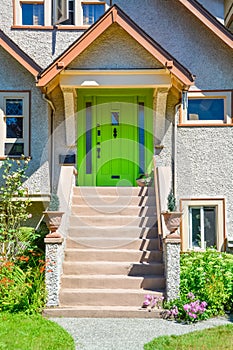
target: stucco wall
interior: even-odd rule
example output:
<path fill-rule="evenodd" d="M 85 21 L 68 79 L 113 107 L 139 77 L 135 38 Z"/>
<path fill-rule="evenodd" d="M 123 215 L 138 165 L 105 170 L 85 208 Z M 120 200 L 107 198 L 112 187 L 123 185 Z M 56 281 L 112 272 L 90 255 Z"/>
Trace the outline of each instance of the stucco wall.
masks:
<path fill-rule="evenodd" d="M 48 115 L 47 104 L 42 99 L 41 93 L 35 85 L 35 81 L 34 77 L 6 52 L 4 49 L 0 48 L 0 90 L 8 90 L 6 91 L 14 90 L 18 91 L 27 90 L 31 91 L 31 113 L 30 117 L 31 123 L 30 122 L 31 134 L 31 154 L 32 159 L 28 171 L 30 177 L 27 181 L 31 193 L 41 193 L 45 194 L 50 192 L 49 187 L 48 155 L 48 150 L 46 144 L 48 137 Z"/>
<path fill-rule="evenodd" d="M 232 178 L 233 168 L 233 154 L 232 150 L 233 128 L 229 127 L 192 127 L 194 128 L 178 127 L 177 156 L 177 180 L 178 198 L 211 198 L 222 197 L 226 198 L 227 230 L 228 235 L 233 236 L 233 203 L 232 194 L 233 182 Z"/>
<path fill-rule="evenodd" d="M 150 35 L 164 48 L 196 76 L 196 86 L 201 89 L 232 89 L 233 71 L 229 69 L 233 63 L 233 58 L 232 51 L 214 34 L 181 4 L 174 0 L 165 1 L 157 0 L 146 0 L 143 4 L 139 1 L 135 0 L 128 1 L 122 0 L 116 0 L 115 3 L 121 7 L 132 19 Z"/>
<path fill-rule="evenodd" d="M 221 89 L 232 88 L 233 71 L 228 68 L 232 66 L 233 59 L 232 53 L 228 47 L 214 34 L 181 4 L 174 0 L 165 1 L 159 0 L 147 0 L 142 2 L 137 0 L 115 0 L 114 3 L 118 5 L 142 28 L 161 45 L 192 72 L 197 76 L 196 81 L 197 88 L 208 89 Z M 44 67 L 47 65 L 84 32 L 80 30 L 65 31 L 53 30 L 32 30 L 10 29 L 13 19 L 12 0 L 5 0 L 1 6 L 0 21 L 2 29 L 23 49 L 35 59 L 37 63 Z M 119 55 L 117 47 L 112 46 L 112 58 Z M 216 8 L 212 1 L 211 10 Z M 207 0 L 203 0 L 203 4 L 207 4 Z M 208 2 L 208 8 L 210 8 L 210 0 Z M 219 1 L 214 0 L 215 4 Z"/>
<path fill-rule="evenodd" d="M 131 69 L 146 68 L 163 68 L 163 66 L 157 61 L 128 34 L 118 25 L 114 24 L 91 45 L 76 59 L 70 64 L 69 68 L 84 69 L 123 69 L 127 68 Z"/>

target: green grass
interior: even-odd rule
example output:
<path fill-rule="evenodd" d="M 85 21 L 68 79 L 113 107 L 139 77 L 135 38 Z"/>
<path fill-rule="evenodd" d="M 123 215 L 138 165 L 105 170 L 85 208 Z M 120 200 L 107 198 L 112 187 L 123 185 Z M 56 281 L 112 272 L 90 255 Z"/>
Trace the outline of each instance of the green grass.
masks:
<path fill-rule="evenodd" d="M 46 319 L 39 315 L 33 315 L 29 316 L 24 314 L 18 314 L 0 313 L 0 350 L 74 350 L 75 348 L 74 341 L 70 335 L 62 328 L 57 324 Z"/>
<path fill-rule="evenodd" d="M 201 331 L 197 331 L 183 335 L 179 336 L 164 336 L 156 338 L 152 341 L 144 345 L 144 350 L 223 350 L 233 350 L 233 325 L 229 325 L 215 327 Z"/>

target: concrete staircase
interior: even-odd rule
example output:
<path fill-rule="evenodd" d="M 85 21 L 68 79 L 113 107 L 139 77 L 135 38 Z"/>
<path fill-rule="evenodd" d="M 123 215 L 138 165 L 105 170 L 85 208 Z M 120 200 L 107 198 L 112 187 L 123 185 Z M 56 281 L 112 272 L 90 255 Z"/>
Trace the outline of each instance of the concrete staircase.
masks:
<path fill-rule="evenodd" d="M 155 193 L 153 188 L 99 187 L 74 187 L 71 212 L 63 266 L 63 273 L 61 281 L 60 300 L 59 308 L 51 309 L 49 314 L 55 316 L 86 317 L 155 317 L 159 315 L 159 310 L 151 312 L 141 308 L 145 294 L 152 294 L 160 297 L 164 294 L 165 282 L 163 271 L 162 253 L 158 248 L 158 241 L 156 223 Z"/>

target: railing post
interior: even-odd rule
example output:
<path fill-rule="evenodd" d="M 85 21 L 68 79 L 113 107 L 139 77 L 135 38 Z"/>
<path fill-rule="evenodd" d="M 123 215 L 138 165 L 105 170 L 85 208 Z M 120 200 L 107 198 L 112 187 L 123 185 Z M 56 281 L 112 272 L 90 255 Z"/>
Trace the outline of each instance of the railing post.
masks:
<path fill-rule="evenodd" d="M 179 235 L 175 233 L 168 235 L 163 239 L 163 246 L 165 271 L 166 285 L 166 297 L 167 301 L 169 301 L 178 298 L 179 294 L 180 278 L 180 248 L 181 240 Z"/>
<path fill-rule="evenodd" d="M 47 293 L 47 300 L 46 305 L 50 307 L 51 306 L 59 306 L 59 299 L 60 279 L 62 266 L 63 246 L 63 237 L 57 237 L 55 238 L 45 238 L 45 246 L 46 262 L 45 277 L 45 281 Z"/>

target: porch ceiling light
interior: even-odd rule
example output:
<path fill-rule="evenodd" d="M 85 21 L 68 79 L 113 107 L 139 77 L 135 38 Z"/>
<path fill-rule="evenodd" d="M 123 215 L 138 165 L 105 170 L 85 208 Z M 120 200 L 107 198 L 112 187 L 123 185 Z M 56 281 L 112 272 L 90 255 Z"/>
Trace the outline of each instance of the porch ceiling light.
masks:
<path fill-rule="evenodd" d="M 95 81 L 85 81 L 80 85 L 83 86 L 100 86 L 98 85 L 100 84 Z"/>

